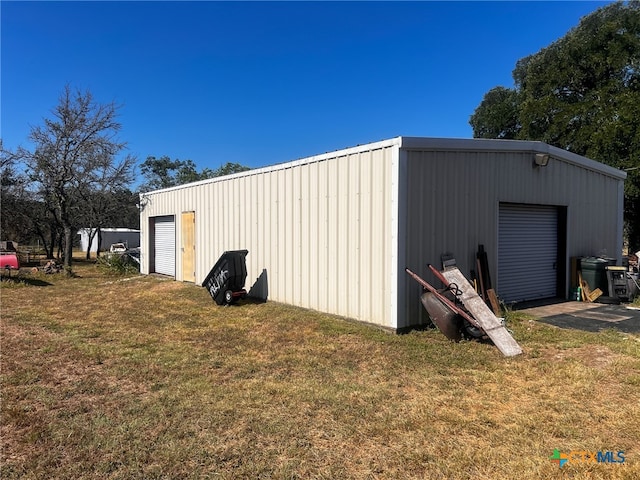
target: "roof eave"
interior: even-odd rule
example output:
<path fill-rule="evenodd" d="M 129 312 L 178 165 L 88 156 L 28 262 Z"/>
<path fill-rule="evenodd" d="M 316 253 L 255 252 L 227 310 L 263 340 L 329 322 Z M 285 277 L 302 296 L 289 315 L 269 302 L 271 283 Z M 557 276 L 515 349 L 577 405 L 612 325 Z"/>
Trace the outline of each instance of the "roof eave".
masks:
<path fill-rule="evenodd" d="M 427 137 L 400 137 L 400 148 L 405 150 L 460 151 L 529 152 L 547 154 L 554 158 L 622 180 L 626 179 L 627 174 L 623 171 L 602 163 L 557 147 L 552 146 L 540 141 L 480 139 L 431 138 Z"/>

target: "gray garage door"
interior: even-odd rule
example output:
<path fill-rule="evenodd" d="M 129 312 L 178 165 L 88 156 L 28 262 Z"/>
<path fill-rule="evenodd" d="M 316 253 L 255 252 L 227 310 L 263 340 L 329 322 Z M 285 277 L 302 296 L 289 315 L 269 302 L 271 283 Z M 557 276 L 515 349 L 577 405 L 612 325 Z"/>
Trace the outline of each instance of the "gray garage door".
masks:
<path fill-rule="evenodd" d="M 175 216 L 155 217 L 155 239 L 154 243 L 155 255 L 155 272 L 166 275 L 175 277 L 175 258 L 176 254 L 175 247 Z"/>
<path fill-rule="evenodd" d="M 557 290 L 558 223 L 558 212 L 556 207 L 548 206 L 501 204 L 499 210 L 499 231 L 497 292 L 505 302 L 513 302 L 555 297 Z"/>

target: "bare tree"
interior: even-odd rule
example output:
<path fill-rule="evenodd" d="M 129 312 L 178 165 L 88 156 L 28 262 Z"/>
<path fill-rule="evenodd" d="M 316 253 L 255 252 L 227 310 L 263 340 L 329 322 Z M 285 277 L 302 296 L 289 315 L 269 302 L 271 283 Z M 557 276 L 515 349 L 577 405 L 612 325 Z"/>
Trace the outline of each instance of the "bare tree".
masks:
<path fill-rule="evenodd" d="M 101 229 L 117 222 L 119 213 L 123 213 L 127 207 L 121 203 L 121 196 L 117 194 L 131 181 L 132 165 L 125 163 L 114 165 L 107 158 L 103 158 L 97 165 L 92 174 L 78 189 L 84 208 L 80 215 L 83 220 L 83 225 L 89 229 L 89 240 L 85 258 L 90 258 L 90 248 L 96 235 L 98 239 L 97 255 L 100 256 Z M 134 201 L 131 206 L 135 205 Z"/>
<path fill-rule="evenodd" d="M 115 159 L 127 146 L 116 137 L 122 126 L 117 120 L 119 106 L 114 103 L 101 104 L 94 101 L 92 94 L 88 91 L 72 90 L 68 84 L 60 96 L 58 104 L 52 112 L 52 118 L 44 118 L 44 125 L 33 127 L 29 137 L 35 146 L 34 152 L 21 150 L 21 156 L 29 167 L 31 178 L 38 184 L 41 196 L 52 205 L 56 217 L 64 232 L 63 247 L 64 266 L 67 273 L 71 274 L 73 239 L 83 212 L 89 208 L 86 198 L 91 191 L 108 191 L 130 183 L 135 158 L 129 155 L 120 160 Z"/>

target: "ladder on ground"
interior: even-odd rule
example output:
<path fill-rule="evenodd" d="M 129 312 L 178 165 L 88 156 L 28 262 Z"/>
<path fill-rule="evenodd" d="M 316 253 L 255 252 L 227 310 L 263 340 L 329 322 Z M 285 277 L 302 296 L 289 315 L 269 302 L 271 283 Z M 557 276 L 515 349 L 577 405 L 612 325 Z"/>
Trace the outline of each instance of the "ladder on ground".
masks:
<path fill-rule="evenodd" d="M 448 267 L 441 273 L 450 284 L 455 284 L 462 293 L 458 297 L 469 312 L 493 342 L 498 349 L 506 356 L 514 356 L 522 353 L 522 349 L 505 327 L 501 319 L 497 318 L 494 314 L 476 292 L 474 288 L 457 267 Z"/>

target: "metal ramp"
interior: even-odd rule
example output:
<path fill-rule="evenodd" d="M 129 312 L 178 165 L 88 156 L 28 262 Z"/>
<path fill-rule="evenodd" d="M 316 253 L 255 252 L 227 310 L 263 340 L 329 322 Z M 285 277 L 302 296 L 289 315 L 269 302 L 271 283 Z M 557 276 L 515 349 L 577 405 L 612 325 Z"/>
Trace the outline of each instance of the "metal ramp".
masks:
<path fill-rule="evenodd" d="M 462 293 L 458 297 L 462 303 L 499 350 L 506 356 L 515 356 L 523 353 L 521 348 L 505 327 L 500 319 L 495 316 L 494 314 L 476 292 L 474 288 L 457 267 L 448 267 L 441 273 L 450 284 L 455 284 Z"/>

